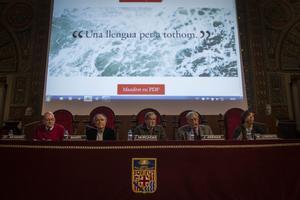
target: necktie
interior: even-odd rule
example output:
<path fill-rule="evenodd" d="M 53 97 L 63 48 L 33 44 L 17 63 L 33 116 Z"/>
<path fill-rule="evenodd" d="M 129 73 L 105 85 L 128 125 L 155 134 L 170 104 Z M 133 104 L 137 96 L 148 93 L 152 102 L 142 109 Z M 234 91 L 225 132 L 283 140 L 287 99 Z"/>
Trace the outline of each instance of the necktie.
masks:
<path fill-rule="evenodd" d="M 153 128 L 152 126 L 149 130 L 149 134 L 152 135 L 153 135 Z"/>
<path fill-rule="evenodd" d="M 194 127 L 193 130 L 194 136 L 197 140 L 198 139 L 198 135 L 197 128 Z"/>

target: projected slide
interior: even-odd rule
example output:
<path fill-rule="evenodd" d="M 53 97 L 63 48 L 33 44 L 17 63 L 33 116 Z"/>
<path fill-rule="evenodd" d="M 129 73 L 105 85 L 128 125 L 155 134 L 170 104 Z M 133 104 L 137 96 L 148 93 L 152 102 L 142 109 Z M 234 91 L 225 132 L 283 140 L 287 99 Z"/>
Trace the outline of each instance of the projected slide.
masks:
<path fill-rule="evenodd" d="M 236 13 L 234 0 L 165 0 L 153 2 L 131 2 L 115 0 L 54 0 L 48 63 L 46 90 L 46 101 L 57 99 L 74 99 L 88 101 L 110 99 L 186 99 L 209 100 L 243 99 L 243 90 Z"/>

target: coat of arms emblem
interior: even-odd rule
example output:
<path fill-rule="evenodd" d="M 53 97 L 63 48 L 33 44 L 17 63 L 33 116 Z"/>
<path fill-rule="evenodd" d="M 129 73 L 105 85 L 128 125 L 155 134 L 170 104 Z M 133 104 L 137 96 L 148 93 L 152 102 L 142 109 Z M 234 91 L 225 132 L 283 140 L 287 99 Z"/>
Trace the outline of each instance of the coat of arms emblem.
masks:
<path fill-rule="evenodd" d="M 157 159 L 155 158 L 132 158 L 132 188 L 133 192 L 138 193 L 153 193 L 156 191 L 157 187 Z"/>

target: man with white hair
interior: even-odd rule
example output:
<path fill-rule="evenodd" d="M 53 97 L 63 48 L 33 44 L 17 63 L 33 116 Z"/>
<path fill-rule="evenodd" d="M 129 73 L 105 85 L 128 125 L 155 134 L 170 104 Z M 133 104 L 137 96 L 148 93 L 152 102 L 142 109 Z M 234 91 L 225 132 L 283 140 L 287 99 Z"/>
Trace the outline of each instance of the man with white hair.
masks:
<path fill-rule="evenodd" d="M 53 113 L 49 111 L 43 114 L 42 125 L 38 126 L 33 137 L 34 140 L 42 140 L 55 141 L 59 141 L 63 140 L 65 130 L 63 126 L 55 123 L 55 117 Z"/>
<path fill-rule="evenodd" d="M 186 119 L 188 124 L 184 125 L 178 129 L 178 130 L 175 136 L 176 140 L 201 140 L 201 136 L 206 135 L 211 135 L 213 134 L 211 128 L 207 125 L 200 124 L 201 122 L 199 118 L 199 114 L 197 112 L 193 111 L 186 113 Z"/>
<path fill-rule="evenodd" d="M 107 122 L 107 118 L 104 114 L 98 113 L 100 114 L 96 114 L 93 118 L 93 126 L 87 126 L 86 129 L 86 135 L 88 140 L 95 140 L 99 141 L 108 140 L 116 140 L 116 135 L 113 129 L 106 127 Z"/>

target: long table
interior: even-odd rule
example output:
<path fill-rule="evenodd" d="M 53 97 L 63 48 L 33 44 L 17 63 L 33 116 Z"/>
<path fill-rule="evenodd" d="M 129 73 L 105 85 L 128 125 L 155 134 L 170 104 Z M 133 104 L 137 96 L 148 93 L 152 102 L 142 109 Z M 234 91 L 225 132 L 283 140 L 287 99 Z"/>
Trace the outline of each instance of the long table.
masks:
<path fill-rule="evenodd" d="M 84 142 L 80 141 L 50 142 L 18 141 L 0 141 L 1 174 L 0 183 L 0 200 L 17 199 L 47 199 L 51 200 L 82 199 L 92 200 L 109 199 L 164 199 L 168 200 L 185 199 L 214 199 L 231 200 L 275 199 L 300 200 L 300 141 L 277 140 L 275 141 L 203 141 L 181 142 L 172 141 L 158 142 Z M 133 158 L 156 158 L 156 190 L 151 193 L 135 193 L 133 187 L 133 170 L 132 162 Z"/>

